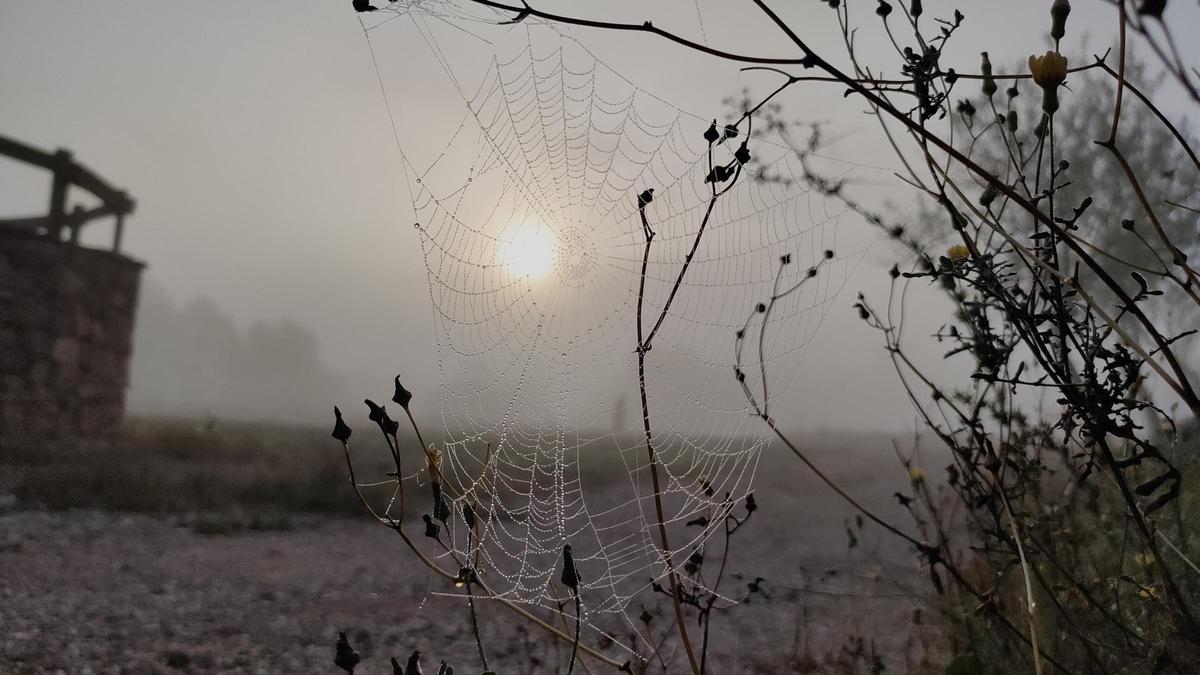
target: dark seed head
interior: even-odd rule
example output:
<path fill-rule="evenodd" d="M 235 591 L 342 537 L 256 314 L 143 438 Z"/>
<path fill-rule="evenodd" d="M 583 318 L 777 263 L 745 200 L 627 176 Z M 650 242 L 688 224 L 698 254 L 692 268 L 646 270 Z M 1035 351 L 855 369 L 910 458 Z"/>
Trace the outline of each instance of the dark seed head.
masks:
<path fill-rule="evenodd" d="M 743 165 L 749 162 L 752 157 L 744 140 L 743 142 L 735 153 L 734 155 L 736 160 Z"/>
<path fill-rule="evenodd" d="M 392 398 L 392 400 L 403 408 L 407 410 L 413 394 L 401 385 L 399 374 L 395 378 L 395 392 Z"/>
<path fill-rule="evenodd" d="M 335 647 L 335 653 L 334 664 L 349 673 L 353 673 L 354 669 L 361 659 L 360 655 L 350 644 L 345 633 L 340 631 Z"/>
<path fill-rule="evenodd" d="M 335 419 L 335 425 L 332 433 L 332 437 L 341 442 L 346 444 L 351 436 L 352 432 L 351 428 L 344 422 L 340 409 L 336 406 L 334 407 Z"/>
<path fill-rule="evenodd" d="M 367 406 L 369 410 L 369 420 L 376 423 L 380 423 L 385 414 L 383 408 L 370 399 L 365 399 L 364 402 Z"/>

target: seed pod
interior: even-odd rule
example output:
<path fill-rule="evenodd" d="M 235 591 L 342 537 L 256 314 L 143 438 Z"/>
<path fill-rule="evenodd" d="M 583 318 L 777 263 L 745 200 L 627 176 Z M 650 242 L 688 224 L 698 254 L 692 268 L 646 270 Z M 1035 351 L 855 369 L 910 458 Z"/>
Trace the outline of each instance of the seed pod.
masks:
<path fill-rule="evenodd" d="M 985 207 L 990 205 L 995 199 L 998 194 L 998 189 L 994 184 L 989 183 L 980 197 L 979 203 Z"/>
<path fill-rule="evenodd" d="M 735 153 L 735 158 L 740 164 L 744 165 L 750 161 L 751 155 L 748 149 L 746 141 L 743 141 L 739 148 Z"/>
<path fill-rule="evenodd" d="M 395 391 L 392 400 L 403 408 L 407 410 L 413 394 L 407 390 L 400 382 L 400 378 L 398 374 L 395 378 Z"/>
<path fill-rule="evenodd" d="M 705 182 L 721 183 L 729 179 L 732 175 L 732 171 L 725 165 L 716 165 L 706 177 Z"/>
<path fill-rule="evenodd" d="M 335 653 L 334 664 L 349 673 L 353 673 L 355 668 L 361 659 L 359 654 L 349 643 L 345 632 L 340 632 L 335 647 Z"/>
<path fill-rule="evenodd" d="M 364 402 L 367 406 L 369 410 L 369 420 L 378 424 L 380 423 L 383 418 L 384 414 L 383 408 L 370 399 L 364 399 Z"/>
<path fill-rule="evenodd" d="M 419 650 L 415 650 L 408 660 L 404 673 L 404 675 L 422 675 L 422 670 L 420 666 L 420 662 L 421 658 Z"/>
<path fill-rule="evenodd" d="M 343 443 L 347 443 L 352 433 L 351 428 L 343 421 L 342 414 L 339 408 L 335 405 L 334 409 L 335 415 L 335 425 L 331 436 Z"/>
<path fill-rule="evenodd" d="M 981 53 L 981 73 L 983 77 L 981 88 L 982 92 L 986 97 L 991 98 L 996 92 L 998 88 L 992 73 L 992 66 L 987 51 Z"/>
<path fill-rule="evenodd" d="M 641 193 L 638 197 L 638 205 L 639 209 L 644 207 L 653 201 L 654 188 L 648 188 Z"/>
<path fill-rule="evenodd" d="M 704 133 L 704 138 L 710 145 L 719 139 L 720 135 L 716 124 L 716 120 L 714 120 L 710 126 Z"/>
<path fill-rule="evenodd" d="M 1068 16 L 1071 10 L 1069 0 L 1055 0 L 1052 5 L 1050 12 L 1052 19 L 1052 24 L 1051 35 L 1053 39 L 1060 40 L 1065 34 L 1065 27 Z"/>
<path fill-rule="evenodd" d="M 422 518 L 425 524 L 425 536 L 432 539 L 437 539 L 440 531 L 440 526 L 434 522 L 429 514 L 423 514 Z"/>
<path fill-rule="evenodd" d="M 1010 133 L 1016 133 L 1018 129 L 1018 119 L 1016 110 L 1014 109 L 1008 111 L 1006 119 L 1008 129 Z"/>
<path fill-rule="evenodd" d="M 571 546 L 568 544 L 564 544 L 563 551 L 563 569 L 560 578 L 562 584 L 572 590 L 573 593 L 578 594 L 578 589 L 580 578 L 573 559 Z"/>
<path fill-rule="evenodd" d="M 382 408 L 383 418 L 381 422 L 381 427 L 386 434 L 393 436 L 397 434 L 399 427 L 399 423 L 388 416 L 385 408 Z"/>
<path fill-rule="evenodd" d="M 1142 16 L 1149 16 L 1153 18 L 1161 19 L 1162 14 L 1165 9 L 1166 0 L 1142 0 L 1141 5 L 1137 8 L 1137 13 Z"/>
<path fill-rule="evenodd" d="M 445 524 L 450 516 L 451 510 L 447 504 L 439 482 L 431 482 L 431 486 L 433 498 L 433 514 L 435 518 Z"/>

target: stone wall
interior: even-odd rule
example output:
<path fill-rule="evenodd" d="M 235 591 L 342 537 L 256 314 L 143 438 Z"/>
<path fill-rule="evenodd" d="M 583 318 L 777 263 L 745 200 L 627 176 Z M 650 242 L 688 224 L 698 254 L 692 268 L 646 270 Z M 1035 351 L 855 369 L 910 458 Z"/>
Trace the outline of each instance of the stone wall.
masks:
<path fill-rule="evenodd" d="M 27 233 L 0 230 L 0 438 L 75 439 L 89 442 L 106 440 L 119 428 L 123 416 L 142 263 L 111 252 L 84 248 Z"/>

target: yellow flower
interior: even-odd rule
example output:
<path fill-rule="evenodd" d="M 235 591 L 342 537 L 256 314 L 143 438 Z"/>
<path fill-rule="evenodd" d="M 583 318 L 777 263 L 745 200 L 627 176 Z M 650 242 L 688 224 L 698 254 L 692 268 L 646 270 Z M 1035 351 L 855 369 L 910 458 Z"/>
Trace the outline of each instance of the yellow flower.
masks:
<path fill-rule="evenodd" d="M 1068 68 L 1067 58 L 1054 51 L 1049 51 L 1040 56 L 1031 55 L 1028 62 L 1030 72 L 1036 84 L 1043 88 L 1043 110 L 1050 115 L 1058 109 L 1058 102 L 1057 89 L 1066 79 Z"/>
<path fill-rule="evenodd" d="M 958 244 L 950 247 L 947 251 L 947 257 L 953 261 L 957 262 L 965 260 L 969 257 L 970 253 L 969 249 L 964 245 Z"/>
<path fill-rule="evenodd" d="M 1053 51 L 1048 51 L 1043 56 L 1031 55 L 1028 62 L 1030 71 L 1036 84 L 1044 88 L 1060 86 L 1065 80 L 1067 73 L 1067 58 L 1058 53 Z"/>
<path fill-rule="evenodd" d="M 912 481 L 914 484 L 923 482 L 925 478 L 925 472 L 921 467 L 914 465 L 909 468 L 911 482 Z"/>

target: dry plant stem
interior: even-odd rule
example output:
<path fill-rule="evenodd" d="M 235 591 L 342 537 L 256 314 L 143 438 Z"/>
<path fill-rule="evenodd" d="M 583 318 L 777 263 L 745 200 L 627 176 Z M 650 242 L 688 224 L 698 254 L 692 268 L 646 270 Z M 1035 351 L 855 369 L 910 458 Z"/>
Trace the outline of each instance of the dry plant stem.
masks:
<path fill-rule="evenodd" d="M 704 44 L 696 42 L 655 26 L 649 21 L 637 24 L 593 20 L 556 14 L 537 9 L 524 2 L 519 5 L 507 4 L 493 0 L 469 0 L 476 4 L 518 15 L 517 22 L 531 16 L 548 21 L 599 29 L 608 30 L 640 32 L 652 34 L 693 50 L 730 61 L 749 63 L 785 65 L 805 65 L 809 63 L 804 59 L 767 57 L 739 54 L 714 48 Z M 839 82 L 844 81 L 836 76 L 827 78 L 812 77 L 803 79 L 814 81 Z M 993 75 L 994 79 L 1030 79 L 1031 75 L 1013 75 L 1009 76 Z M 911 80 L 882 80 L 878 83 L 899 85 L 910 84 Z M 973 74 L 960 74 L 959 78 L 974 79 L 982 79 L 983 75 Z M 1073 69 L 1069 72 L 1081 71 L 1094 66 L 1090 65 Z M 866 81 L 868 85 L 876 81 Z"/>
<path fill-rule="evenodd" d="M 639 337 L 639 350 L 648 351 L 652 344 L 653 339 L 662 325 L 675 298 L 677 293 L 694 257 L 711 216 L 715 204 L 720 193 L 714 193 L 708 203 L 706 210 L 690 250 L 681 269 L 674 282 L 671 290 L 655 323 L 648 336 L 643 340 Z M 709 165 L 711 170 L 711 146 L 709 152 Z M 736 175 L 731 181 L 730 186 L 738 179 Z M 644 221 L 644 210 L 642 216 Z"/>
<path fill-rule="evenodd" d="M 1035 603 L 1030 575 L 1030 568 L 1025 553 L 1020 532 L 1010 506 L 1009 502 L 1002 485 L 998 485 L 997 491 L 1000 495 L 1019 557 L 1026 592 L 1027 612 L 1035 674 L 1041 675 L 1042 671 L 1036 624 Z"/>
<path fill-rule="evenodd" d="M 1145 644 L 1145 639 L 1131 631 L 1129 627 L 1112 616 L 1099 601 L 1094 598 L 1088 588 L 1072 575 L 1051 551 L 1050 551 L 1031 536 L 1027 538 L 1038 550 L 1073 586 L 1094 607 L 1108 620 L 1135 640 Z M 883 327 L 898 375 L 905 382 L 901 362 L 910 370 L 932 391 L 938 394 L 938 400 L 944 401 L 948 398 L 930 381 L 920 371 L 904 354 L 899 345 L 898 336 L 890 329 Z M 928 413 L 912 391 L 911 387 L 905 383 L 905 388 L 913 404 L 925 420 L 927 425 L 950 447 L 954 446 L 953 439 L 943 434 L 932 422 Z M 1063 611 L 1048 584 L 1043 580 L 1036 569 L 1025 566 L 1023 570 L 1034 574 L 1055 606 Z M 1081 640 L 1081 644 L 1096 664 L 1101 664 L 1088 644 L 1085 636 L 1077 633 Z M 970 418 L 960 411 L 951 402 L 950 406 L 965 425 L 978 413 L 974 411 Z M 1012 514 L 1005 495 L 1001 491 L 1001 495 L 1006 501 L 1004 505 L 1011 523 Z M 989 482 L 995 486 L 1000 482 L 998 476 Z M 1024 551 L 1018 550 L 1020 557 L 1024 559 Z M 967 475 L 967 470 L 960 465 L 960 469 Z M 1020 542 L 1015 536 L 1013 542 Z M 997 526 L 1001 525 L 997 519 Z"/>
<path fill-rule="evenodd" d="M 1003 226 L 978 210 L 948 174 L 941 174 L 948 184 L 977 218 L 999 236 L 1020 255 L 1023 260 L 1045 271 L 1057 280 L 1073 289 L 1104 321 L 1109 326 L 1113 328 L 1126 344 L 1143 358 L 1156 373 L 1180 396 L 1186 398 L 1183 385 L 1168 373 L 1134 337 L 1118 324 L 1117 319 L 1110 315 L 1093 296 L 1056 268 L 1040 258 L 1009 234 Z"/>
<path fill-rule="evenodd" d="M 912 538 L 905 535 L 864 509 L 855 501 L 822 473 L 804 456 L 799 451 L 782 432 L 775 428 L 772 420 L 764 415 L 753 395 L 743 381 L 742 386 L 747 399 L 760 417 L 770 426 L 777 436 L 828 485 L 836 491 L 841 497 L 861 511 L 875 522 L 882 525 L 890 531 L 911 542 L 916 542 Z M 1064 672 L 1070 672 L 1039 647 L 1035 646 L 1033 640 L 1023 634 L 1002 615 L 996 617 L 1008 631 L 1035 650 L 1036 654 Z M 960 585 L 981 601 L 986 599 L 968 583 L 961 575 L 959 571 L 949 560 L 943 558 L 942 565 L 953 576 Z M 925 378 L 915 366 L 906 360 L 908 367 L 928 386 L 936 390 L 935 386 Z M 915 544 L 916 548 L 927 555 L 934 554 L 941 554 L 939 550 L 927 545 Z M 917 401 L 910 388 L 906 386 L 910 396 L 920 411 L 924 414 L 924 409 Z M 890 337 L 888 344 L 894 346 L 891 350 L 894 355 L 900 352 L 898 346 L 894 344 Z M 956 414 L 963 419 L 964 413 L 955 409 Z M 740 370 L 740 350 L 738 356 L 738 366 Z M 939 535 L 944 539 L 944 533 L 939 530 Z M 896 365 L 899 373 L 899 364 Z"/>
<path fill-rule="evenodd" d="M 1172 34 L 1159 17 L 1157 19 L 1167 40 L 1170 54 L 1164 51 L 1157 41 L 1152 38 L 1143 19 L 1133 25 L 1135 31 L 1144 37 L 1146 42 L 1161 62 L 1163 66 L 1177 81 L 1194 101 L 1200 102 L 1200 93 L 1193 84 L 1186 68 L 1183 64 Z M 1110 4 L 1116 4 L 1120 10 L 1125 11 L 1126 0 L 1109 0 Z"/>
<path fill-rule="evenodd" d="M 730 544 L 731 531 L 729 524 L 731 506 L 725 506 L 723 522 L 725 537 L 721 561 L 717 576 L 711 592 L 704 616 L 704 632 L 701 653 L 701 675 L 706 674 L 707 650 L 709 642 L 709 632 L 711 625 L 712 617 L 711 613 L 717 599 L 717 592 L 723 579 L 727 563 Z"/>
<path fill-rule="evenodd" d="M 483 667 L 485 672 L 489 670 L 485 651 L 481 639 L 477 614 L 474 602 L 474 598 L 470 583 L 468 581 L 464 586 L 467 597 L 472 628 L 473 637 L 476 643 L 477 650 Z"/>
<path fill-rule="evenodd" d="M 930 553 L 938 553 L 937 549 L 927 544 L 921 543 L 875 515 L 864 507 L 816 467 L 769 418 L 762 418 L 772 431 L 790 450 L 794 454 L 845 501 L 863 513 L 866 517 L 890 532 L 914 545 L 920 551 Z M 987 599 L 966 580 L 955 566 L 946 561 L 942 565 L 955 579 L 958 583 L 978 600 Z M 1026 636 L 1001 614 L 997 614 L 996 619 L 1010 632 L 1023 642 L 1033 647 L 1030 638 Z M 1039 648 L 1038 652 L 1042 658 L 1064 673 L 1071 673 L 1072 671 L 1052 657 L 1044 650 Z"/>
<path fill-rule="evenodd" d="M 1109 151 L 1121 167 L 1130 185 L 1133 189 L 1143 210 L 1151 222 L 1160 240 L 1171 254 L 1173 262 L 1184 270 L 1188 285 L 1200 280 L 1194 269 L 1186 263 L 1186 255 L 1171 240 L 1145 194 L 1141 184 L 1123 152 L 1118 146 L 1116 140 L 1119 128 L 1123 96 L 1126 85 L 1125 76 L 1126 50 L 1126 33 L 1127 15 L 1124 3 L 1120 5 L 1119 40 L 1119 53 L 1118 72 L 1116 76 L 1117 88 L 1112 121 L 1108 138 L 1096 143 Z"/>
<path fill-rule="evenodd" d="M 479 624 L 470 581 L 466 580 L 464 586 L 468 601 L 473 635 L 484 672 L 490 671 L 484 647 L 480 635 Z M 468 534 L 468 551 L 470 551 L 473 532 L 469 529 Z M 478 563 L 474 566 L 477 567 Z"/>
<path fill-rule="evenodd" d="M 638 371 L 639 387 L 644 433 L 649 460 L 657 522 L 662 548 L 662 553 L 667 569 L 676 625 L 693 673 L 699 675 L 699 667 L 688 634 L 680 600 L 678 576 L 672 559 L 661 496 L 661 488 L 656 454 L 654 450 L 646 387 L 646 371 L 645 362 L 647 343 L 643 336 L 643 314 L 646 279 L 650 249 L 655 232 L 648 226 L 643 204 L 639 211 L 646 234 L 646 239 L 640 276 L 637 305 Z M 711 149 L 709 162 L 711 167 Z M 712 207 L 710 201 L 709 214 Z"/>
<path fill-rule="evenodd" d="M 582 607 L 580 595 L 577 589 L 573 589 L 573 593 L 576 613 L 575 622 L 575 631 L 571 655 L 567 672 L 567 675 L 573 674 L 580 643 L 582 614 Z"/>
<path fill-rule="evenodd" d="M 1099 442 L 1102 458 L 1111 471 L 1128 510 L 1137 527 L 1139 532 L 1153 556 L 1178 612 L 1188 627 L 1194 640 L 1199 634 L 1194 618 L 1159 550 L 1153 534 L 1153 528 L 1147 523 L 1134 495 L 1123 475 L 1116 459 L 1112 454 L 1106 443 Z M 1068 278 L 1062 278 L 1058 271 L 1050 268 L 1051 274 L 1059 275 L 1064 284 L 1072 287 L 1109 325 L 1114 326 L 1123 339 L 1141 353 L 1152 367 L 1157 367 L 1157 363 L 1144 354 L 1134 341 L 1100 308 L 1098 303 L 1085 291 Z M 993 227 L 1016 249 L 1024 249 L 1021 245 L 1009 236 L 998 224 L 994 224 L 979 214 L 982 221 Z M 1030 259 L 1035 261 L 1039 266 L 1047 266 L 1038 258 L 1029 252 Z M 1069 396 L 1069 389 L 1064 382 L 1061 390 Z M 1161 375 L 1166 376 L 1160 369 L 1156 368 Z M 967 202 L 973 210 L 974 206 Z"/>
<path fill-rule="evenodd" d="M 1097 59 L 1097 65 L 1117 81 L 1124 83 L 1124 88 L 1134 95 L 1145 105 L 1147 109 L 1155 115 L 1165 128 L 1169 130 L 1180 146 L 1190 158 L 1197 169 L 1200 170 L 1200 159 L 1187 141 L 1176 127 L 1162 112 L 1158 107 L 1153 104 L 1146 95 L 1125 78 L 1123 74 L 1119 74 L 1101 60 Z"/>

